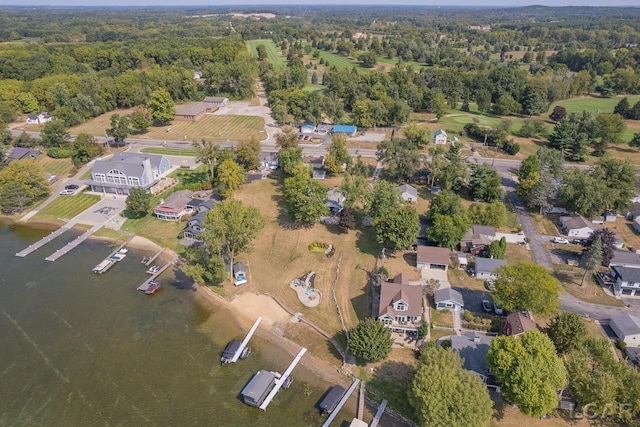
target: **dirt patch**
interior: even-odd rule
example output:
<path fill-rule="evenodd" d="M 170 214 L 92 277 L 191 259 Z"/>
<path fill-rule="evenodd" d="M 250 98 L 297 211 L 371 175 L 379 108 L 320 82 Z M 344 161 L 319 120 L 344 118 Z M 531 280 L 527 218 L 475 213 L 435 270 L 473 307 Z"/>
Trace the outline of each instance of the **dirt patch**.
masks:
<path fill-rule="evenodd" d="M 259 295 L 251 293 L 243 293 L 236 297 L 229 305 L 240 316 L 238 320 L 244 325 L 250 327 L 258 316 L 262 316 L 262 326 L 270 329 L 277 324 L 286 323 L 289 319 L 288 313 L 284 310 L 271 298 L 265 295 Z"/>

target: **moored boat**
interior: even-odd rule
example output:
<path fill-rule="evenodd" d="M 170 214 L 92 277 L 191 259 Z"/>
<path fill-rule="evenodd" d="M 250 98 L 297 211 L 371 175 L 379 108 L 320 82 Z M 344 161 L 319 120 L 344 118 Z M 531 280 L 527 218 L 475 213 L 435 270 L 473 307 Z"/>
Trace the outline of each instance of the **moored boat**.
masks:
<path fill-rule="evenodd" d="M 150 295 L 156 292 L 161 286 L 161 282 L 157 281 L 151 281 L 148 286 L 146 290 L 145 289 L 145 294 Z"/>
<path fill-rule="evenodd" d="M 291 375 L 287 377 L 283 383 L 282 386 L 284 389 L 288 389 L 291 385 L 293 380 L 293 378 Z"/>

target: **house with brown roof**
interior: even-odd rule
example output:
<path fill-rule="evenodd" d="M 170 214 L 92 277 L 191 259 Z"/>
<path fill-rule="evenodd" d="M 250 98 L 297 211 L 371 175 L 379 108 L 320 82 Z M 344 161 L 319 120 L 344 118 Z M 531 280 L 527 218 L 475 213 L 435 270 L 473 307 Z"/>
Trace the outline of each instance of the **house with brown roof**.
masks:
<path fill-rule="evenodd" d="M 204 102 L 194 102 L 178 106 L 175 108 L 175 112 L 174 119 L 180 121 L 196 121 L 202 118 L 207 112 L 211 112 L 212 104 Z"/>
<path fill-rule="evenodd" d="M 416 265 L 418 269 L 438 269 L 447 271 L 450 260 L 450 256 L 449 249 L 445 248 L 430 246 L 421 246 L 417 246 L 417 263 Z"/>
<path fill-rule="evenodd" d="M 417 331 L 421 323 L 423 310 L 422 305 L 422 286 L 416 285 L 410 285 L 405 275 L 399 273 L 392 281 L 382 283 L 380 293 L 380 302 L 379 306 L 378 319 L 386 325 L 391 331 L 404 333 Z"/>
<path fill-rule="evenodd" d="M 518 337 L 522 335 L 527 331 L 538 328 L 535 322 L 521 312 L 510 313 L 507 317 L 504 330 L 504 334 L 508 336 L 513 336 Z"/>
<path fill-rule="evenodd" d="M 184 215 L 189 214 L 187 206 L 192 199 L 192 191 L 186 190 L 180 190 L 169 195 L 166 200 L 162 200 L 160 204 L 154 207 L 154 214 L 159 219 L 167 221 L 180 221 Z"/>
<path fill-rule="evenodd" d="M 474 224 L 464 235 L 460 242 L 460 247 L 461 251 L 469 253 L 475 256 L 487 250 L 492 241 L 495 239 L 496 232 L 495 227 L 482 225 Z"/>

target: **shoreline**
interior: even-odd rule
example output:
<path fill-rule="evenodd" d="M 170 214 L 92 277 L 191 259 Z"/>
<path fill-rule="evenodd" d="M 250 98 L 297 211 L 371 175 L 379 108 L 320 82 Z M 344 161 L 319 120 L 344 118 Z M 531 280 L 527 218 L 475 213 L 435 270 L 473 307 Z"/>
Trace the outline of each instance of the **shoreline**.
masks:
<path fill-rule="evenodd" d="M 283 349 L 293 357 L 297 354 L 302 346 L 294 341 L 284 336 L 284 329 L 290 320 L 289 314 L 272 299 L 268 296 L 249 292 L 243 293 L 230 300 L 215 293 L 210 287 L 192 283 L 198 301 L 206 303 L 209 307 L 220 308 L 231 313 L 236 324 L 244 331 L 248 331 L 258 315 L 264 319 L 256 331 L 256 335 L 268 342 Z M 349 385 L 348 377 L 340 371 L 339 367 L 308 352 L 300 362 L 307 370 L 323 380 L 333 384 Z M 180 255 L 173 250 L 162 246 L 143 236 L 135 235 L 126 246 L 138 250 L 156 252 L 164 249 L 163 257 L 168 255 L 172 258 Z M 61 225 L 50 221 L 34 221 L 22 222 L 14 217 L 0 216 L 0 221 L 11 227 L 16 225 L 34 228 L 47 229 L 55 229 Z M 90 239 L 118 244 L 124 243 L 125 240 L 114 237 L 98 236 L 92 235 Z M 308 328 L 313 335 L 318 333 L 299 322 L 300 327 Z M 318 334 L 319 339 L 326 343 L 325 338 Z"/>

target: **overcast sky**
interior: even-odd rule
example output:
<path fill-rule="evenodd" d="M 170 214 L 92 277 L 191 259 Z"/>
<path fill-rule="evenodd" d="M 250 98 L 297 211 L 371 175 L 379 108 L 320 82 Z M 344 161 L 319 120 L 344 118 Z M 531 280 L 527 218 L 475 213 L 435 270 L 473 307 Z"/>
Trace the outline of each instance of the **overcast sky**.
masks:
<path fill-rule="evenodd" d="M 358 5 L 374 4 L 379 5 L 397 5 L 404 4 L 438 6 L 436 5 L 459 6 L 506 6 L 511 7 L 531 5 L 532 4 L 554 6 L 640 6 L 640 0 L 526 0 L 522 1 L 514 0 L 389 0 L 234 0 L 120 0 L 0 0 L 0 5 L 41 6 L 205 6 L 228 5 L 259 5 L 263 6 L 271 4 L 322 5 L 336 4 L 343 5 L 349 4 Z"/>

